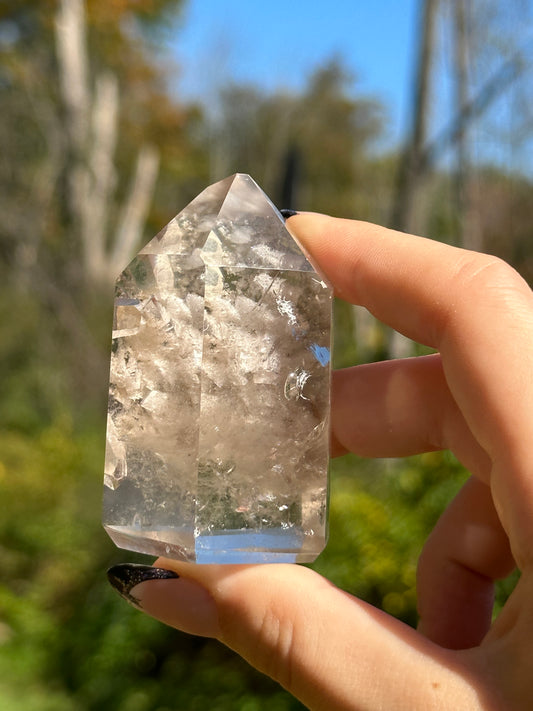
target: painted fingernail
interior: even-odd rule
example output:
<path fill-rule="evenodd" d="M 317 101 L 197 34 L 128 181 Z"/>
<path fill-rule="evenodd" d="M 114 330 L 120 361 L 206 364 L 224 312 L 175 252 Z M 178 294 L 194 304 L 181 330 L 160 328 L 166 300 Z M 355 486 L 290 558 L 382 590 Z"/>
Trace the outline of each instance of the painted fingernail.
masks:
<path fill-rule="evenodd" d="M 109 569 L 107 574 L 110 583 L 124 599 L 138 609 L 166 624 L 190 634 L 208 637 L 219 637 L 218 615 L 215 603 L 209 592 L 197 582 L 182 577 L 170 570 L 138 564 L 119 564 Z"/>
<path fill-rule="evenodd" d="M 294 210 L 290 209 L 282 209 L 281 208 L 280 213 L 286 221 L 289 218 L 298 214 L 298 212 Z"/>
<path fill-rule="evenodd" d="M 123 598 L 136 607 L 141 608 L 141 602 L 138 598 L 131 594 L 132 589 L 139 584 L 146 581 L 157 580 L 176 579 L 180 577 L 174 572 L 169 570 L 139 564 L 131 564 L 127 563 L 113 566 L 107 572 L 107 576 L 110 583 Z"/>

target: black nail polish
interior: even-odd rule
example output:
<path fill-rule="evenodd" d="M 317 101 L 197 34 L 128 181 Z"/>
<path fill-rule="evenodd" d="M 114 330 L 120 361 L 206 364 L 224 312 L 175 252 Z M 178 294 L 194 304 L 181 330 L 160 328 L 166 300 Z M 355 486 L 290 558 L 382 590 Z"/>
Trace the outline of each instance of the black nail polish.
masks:
<path fill-rule="evenodd" d="M 140 603 L 130 592 L 135 586 L 142 582 L 160 579 L 175 579 L 180 577 L 175 572 L 168 570 L 140 564 L 131 564 L 127 563 L 113 566 L 107 572 L 107 576 L 110 583 L 121 596 L 136 607 L 141 608 Z"/>
<path fill-rule="evenodd" d="M 294 210 L 290 209 L 282 209 L 281 208 L 280 213 L 283 217 L 286 220 L 291 217 L 298 214 L 298 212 Z"/>

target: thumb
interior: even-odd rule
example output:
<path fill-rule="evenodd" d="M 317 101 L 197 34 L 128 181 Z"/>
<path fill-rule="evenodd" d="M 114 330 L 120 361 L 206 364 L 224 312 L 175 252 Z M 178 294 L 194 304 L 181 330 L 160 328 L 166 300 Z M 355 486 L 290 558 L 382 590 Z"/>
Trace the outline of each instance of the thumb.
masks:
<path fill-rule="evenodd" d="M 148 573 L 132 577 L 133 586 L 122 586 L 122 594 L 148 614 L 176 628 L 189 633 L 216 638 L 234 650 L 256 668 L 275 679 L 311 709 L 344 710 L 367 710 L 383 708 L 411 709 L 479 708 L 479 684 L 458 653 L 442 649 L 393 618 L 340 590 L 310 569 L 292 565 L 230 566 L 198 566 L 159 558 L 156 568 L 141 567 Z M 132 566 L 116 566 L 110 573 L 110 578 L 125 576 L 118 569 Z M 179 576 L 165 579 L 166 571 L 172 571 Z"/>

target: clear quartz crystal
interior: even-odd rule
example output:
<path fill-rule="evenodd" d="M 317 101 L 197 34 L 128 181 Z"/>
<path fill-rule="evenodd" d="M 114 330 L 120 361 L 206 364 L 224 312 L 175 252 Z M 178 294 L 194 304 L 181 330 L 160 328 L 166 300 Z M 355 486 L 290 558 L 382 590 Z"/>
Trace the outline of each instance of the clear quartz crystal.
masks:
<path fill-rule="evenodd" d="M 104 487 L 104 527 L 118 547 L 200 563 L 310 562 L 324 549 L 327 533 L 328 460 L 330 377 L 330 342 L 332 293 L 287 230 L 278 211 L 249 175 L 237 174 L 207 188 L 142 249 L 116 281 Z"/>

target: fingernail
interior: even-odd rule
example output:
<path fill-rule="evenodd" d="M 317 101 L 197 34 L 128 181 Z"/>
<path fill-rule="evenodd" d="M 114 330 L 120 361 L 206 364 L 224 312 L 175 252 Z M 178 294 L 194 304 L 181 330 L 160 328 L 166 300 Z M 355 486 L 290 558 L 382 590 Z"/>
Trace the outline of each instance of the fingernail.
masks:
<path fill-rule="evenodd" d="M 282 209 L 281 208 L 280 213 L 286 221 L 289 218 L 298 214 L 298 212 L 294 210 L 290 209 Z"/>
<path fill-rule="evenodd" d="M 110 583 L 123 598 L 136 607 L 142 607 L 139 599 L 135 596 L 131 594 L 132 589 L 139 584 L 146 581 L 156 580 L 175 579 L 180 578 L 175 572 L 168 570 L 140 564 L 131 564 L 127 563 L 113 566 L 107 572 L 107 576 Z"/>
<path fill-rule="evenodd" d="M 210 593 L 197 582 L 180 576 L 170 570 L 137 564 L 120 564 L 108 569 L 108 580 L 122 597 L 135 607 L 162 622 L 189 634 L 207 637 L 218 637 L 220 633 L 216 605 Z"/>

